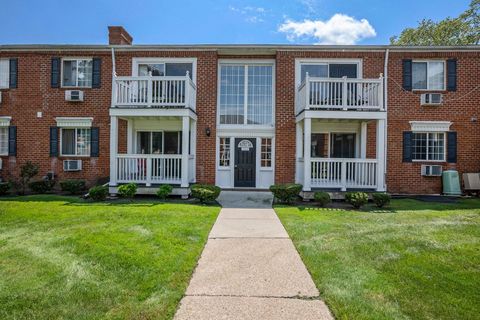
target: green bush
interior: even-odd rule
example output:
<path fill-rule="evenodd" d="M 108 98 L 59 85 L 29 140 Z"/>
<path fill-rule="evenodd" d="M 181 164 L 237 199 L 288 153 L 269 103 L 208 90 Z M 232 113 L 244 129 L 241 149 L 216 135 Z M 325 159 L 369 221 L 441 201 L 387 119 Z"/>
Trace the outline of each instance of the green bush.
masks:
<path fill-rule="evenodd" d="M 78 194 L 85 190 L 86 183 L 85 180 L 74 179 L 70 179 L 68 180 L 64 180 L 60 182 L 61 191 L 68 192 L 73 195 Z"/>
<path fill-rule="evenodd" d="M 32 163 L 31 161 L 27 161 L 25 164 L 21 165 L 20 170 L 20 180 L 18 184 L 19 186 L 18 192 L 23 195 L 24 193 L 25 195 L 26 187 L 28 186 L 31 179 L 38 174 L 39 170 L 39 165 L 37 164 Z"/>
<path fill-rule="evenodd" d="M 40 180 L 38 181 L 30 182 L 29 187 L 34 193 L 38 193 L 43 194 L 51 191 L 53 188 L 55 184 L 55 180 Z"/>
<path fill-rule="evenodd" d="M 196 184 L 191 187 L 191 196 L 196 199 L 197 199 L 202 203 L 212 202 L 216 200 L 217 199 L 219 195 L 221 190 L 219 187 L 212 185 L 206 185 Z"/>
<path fill-rule="evenodd" d="M 125 184 L 118 187 L 118 191 L 117 192 L 120 197 L 125 198 L 133 198 L 135 195 L 137 191 L 137 184 L 135 183 L 127 183 L 129 184 Z"/>
<path fill-rule="evenodd" d="M 374 193 L 372 196 L 373 201 L 378 208 L 381 208 L 390 203 L 391 198 L 390 194 L 384 193 Z"/>
<path fill-rule="evenodd" d="M 109 191 L 109 190 L 108 186 L 104 186 L 100 185 L 101 186 L 95 186 L 89 189 L 89 196 L 92 200 L 97 201 L 103 201 L 107 198 Z"/>
<path fill-rule="evenodd" d="M 161 185 L 158 190 L 156 194 L 157 196 L 158 197 L 163 200 L 166 199 L 169 194 L 173 191 L 173 187 L 170 185 L 164 184 L 166 185 Z"/>
<path fill-rule="evenodd" d="M 302 185 L 300 184 L 295 184 L 291 183 L 289 184 L 277 184 L 270 186 L 270 190 L 273 194 L 275 198 L 279 200 L 279 202 L 289 204 L 295 201 L 297 198 L 302 189 Z"/>
<path fill-rule="evenodd" d="M 11 187 L 11 183 L 9 182 L 0 182 L 0 195 L 6 195 L 9 191 Z"/>
<path fill-rule="evenodd" d="M 360 208 L 368 202 L 368 194 L 364 192 L 347 192 L 345 195 L 345 199 L 347 203 L 351 204 L 354 208 L 358 209 Z"/>
<path fill-rule="evenodd" d="M 322 207 L 326 206 L 331 200 L 330 195 L 326 192 L 315 192 L 314 197 L 315 201 L 319 203 Z"/>

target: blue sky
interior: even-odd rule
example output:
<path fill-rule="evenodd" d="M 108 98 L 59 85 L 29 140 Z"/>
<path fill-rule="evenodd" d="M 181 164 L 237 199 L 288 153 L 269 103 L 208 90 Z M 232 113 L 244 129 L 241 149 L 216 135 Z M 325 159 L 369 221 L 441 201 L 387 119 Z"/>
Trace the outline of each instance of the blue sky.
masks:
<path fill-rule="evenodd" d="M 351 44 L 388 44 L 390 36 L 398 34 L 404 27 L 415 26 L 417 22 L 423 18 L 441 19 L 448 16 L 456 16 L 467 8 L 471 0 L 437 0 L 433 1 L 411 0 L 396 1 L 376 0 L 352 0 L 348 1 L 330 0 L 290 0 L 256 1 L 232 0 L 199 0 L 195 1 L 171 0 L 154 1 L 150 0 L 96 0 L 73 1 L 45 0 L 38 1 L 28 0 L 0 0 L 0 44 L 34 43 L 71 44 L 107 44 L 107 25 L 123 25 L 133 37 L 135 44 L 189 44 L 224 43 L 228 44 L 249 43 L 270 43 L 274 44 L 297 43 L 307 44 L 318 43 Z"/>

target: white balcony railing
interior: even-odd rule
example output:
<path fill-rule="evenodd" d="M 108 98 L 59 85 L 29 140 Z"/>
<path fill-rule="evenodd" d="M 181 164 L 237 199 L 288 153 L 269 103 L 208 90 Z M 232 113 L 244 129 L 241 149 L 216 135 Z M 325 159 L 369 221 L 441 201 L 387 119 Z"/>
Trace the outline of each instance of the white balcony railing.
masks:
<path fill-rule="evenodd" d="M 175 76 L 155 77 L 151 76 L 131 77 L 115 77 L 114 80 L 112 100 L 113 100 L 113 107 L 142 108 L 189 108 L 195 111 L 196 103 L 196 87 L 187 72 L 187 76 Z"/>
<path fill-rule="evenodd" d="M 305 80 L 298 87 L 296 109 L 297 114 L 305 110 L 351 110 L 374 111 L 384 111 L 383 92 L 383 78 L 375 79 L 354 79 L 345 77 L 338 79 L 309 77 L 307 73 Z"/>
<path fill-rule="evenodd" d="M 118 154 L 116 158 L 117 164 L 117 182 L 120 183 L 131 183 L 130 182 L 150 184 L 181 184 L 181 177 L 182 155 L 154 155 L 132 154 Z"/>
<path fill-rule="evenodd" d="M 361 159 L 317 158 L 313 158 L 311 161 L 311 187 L 316 188 L 340 188 L 344 189 L 349 188 L 358 188 L 373 189 L 377 187 L 377 159 Z"/>

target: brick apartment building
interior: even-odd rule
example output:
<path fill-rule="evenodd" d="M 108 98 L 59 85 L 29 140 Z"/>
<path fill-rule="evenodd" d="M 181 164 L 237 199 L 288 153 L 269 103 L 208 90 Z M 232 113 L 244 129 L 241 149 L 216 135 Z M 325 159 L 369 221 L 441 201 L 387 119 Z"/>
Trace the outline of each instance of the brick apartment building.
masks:
<path fill-rule="evenodd" d="M 438 169 L 457 169 L 459 173 L 480 171 L 480 130 L 477 118 L 480 108 L 480 47 L 310 46 L 280 45 L 132 45 L 132 37 L 121 27 L 109 27 L 109 45 L 0 45 L 0 139 L 1 179 L 7 180 L 18 175 L 20 166 L 28 160 L 39 164 L 41 176 L 53 171 L 57 179 L 79 178 L 90 182 L 109 181 L 113 193 L 121 183 L 136 182 L 141 186 L 140 192 L 151 192 L 156 185 L 165 183 L 174 184 L 176 193 L 185 195 L 191 183 L 210 183 L 226 188 L 267 188 L 274 183 L 300 182 L 306 191 L 319 189 L 338 190 L 364 189 L 402 193 L 440 193 L 442 186 Z"/>

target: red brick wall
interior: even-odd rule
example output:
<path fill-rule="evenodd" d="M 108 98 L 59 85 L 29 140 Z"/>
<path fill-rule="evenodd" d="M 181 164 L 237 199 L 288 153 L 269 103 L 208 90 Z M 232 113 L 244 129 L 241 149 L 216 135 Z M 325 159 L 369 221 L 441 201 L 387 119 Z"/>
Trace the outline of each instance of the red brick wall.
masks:
<path fill-rule="evenodd" d="M 387 184 L 389 192 L 402 193 L 441 193 L 441 177 L 421 177 L 420 172 L 422 163 L 418 162 L 406 163 L 402 162 L 403 131 L 411 131 L 409 121 L 452 121 L 453 123 L 450 129 L 457 132 L 457 164 L 442 163 L 444 170 L 451 168 L 458 170 L 460 174 L 464 172 L 478 172 L 480 168 L 480 122 L 472 122 L 471 119 L 479 116 L 480 90 L 473 90 L 479 85 L 480 61 L 478 52 L 411 53 L 403 53 L 391 52 L 389 61 L 388 104 L 388 143 Z M 403 91 L 401 87 L 402 83 L 402 59 L 447 59 L 450 58 L 457 58 L 457 92 L 443 92 L 445 101 L 443 105 L 435 107 L 420 107 L 420 93 Z"/>

